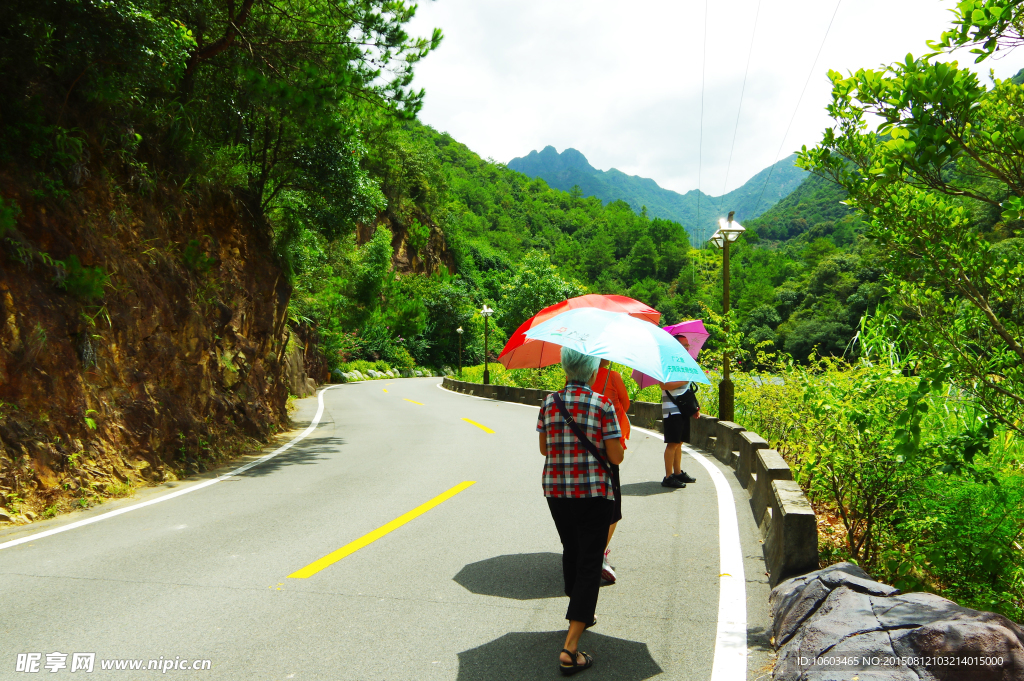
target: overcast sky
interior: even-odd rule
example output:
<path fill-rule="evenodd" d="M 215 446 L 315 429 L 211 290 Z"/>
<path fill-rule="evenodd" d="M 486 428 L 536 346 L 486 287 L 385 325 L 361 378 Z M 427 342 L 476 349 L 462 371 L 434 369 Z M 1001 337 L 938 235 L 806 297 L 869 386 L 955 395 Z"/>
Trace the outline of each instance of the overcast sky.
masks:
<path fill-rule="evenodd" d="M 837 9 L 836 0 L 762 0 L 754 31 L 759 0 L 716 0 L 708 2 L 706 65 L 702 95 L 705 0 L 422 0 L 410 32 L 425 36 L 436 26 L 446 34 L 442 46 L 417 66 L 416 85 L 427 90 L 421 121 L 450 134 L 482 156 L 505 162 L 551 144 L 560 152 L 569 146 L 578 149 L 599 169 L 617 168 L 627 173 L 655 179 L 661 186 L 683 192 L 699 187 L 715 197 L 742 184 L 754 174 L 805 144 L 814 145 L 830 122 L 824 109 L 829 100 L 828 68 L 843 71 L 876 66 L 926 52 L 926 39 L 936 39 L 949 24 L 951 0 L 842 0 Z M 994 68 L 998 77 L 1013 75 L 1024 63 L 1024 50 L 997 61 L 983 61 L 981 72 Z M 835 18 L 812 73 L 812 66 L 834 13 Z M 811 75 L 799 107 L 796 102 Z M 748 53 L 750 65 L 743 88 Z"/>

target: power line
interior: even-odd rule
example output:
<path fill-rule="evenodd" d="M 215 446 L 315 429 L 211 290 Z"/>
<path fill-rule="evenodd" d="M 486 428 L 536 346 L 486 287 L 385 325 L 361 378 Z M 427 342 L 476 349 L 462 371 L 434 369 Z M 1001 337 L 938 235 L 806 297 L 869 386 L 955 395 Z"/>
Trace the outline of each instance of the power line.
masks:
<path fill-rule="evenodd" d="M 757 24 L 761 4 L 761 0 L 758 0 L 748 54 L 741 91 L 734 130 L 725 179 L 721 196 L 719 203 L 719 212 L 722 213 L 722 205 L 728 184 L 728 179 L 731 168 L 731 162 L 734 150 L 742 108 L 742 104 L 745 91 L 745 85 L 747 78 L 755 40 Z"/>
<path fill-rule="evenodd" d="M 795 107 L 775 159 L 769 169 L 769 173 L 758 199 L 754 206 L 755 212 L 760 204 L 775 166 L 777 163 L 794 120 L 807 87 L 815 71 L 816 65 L 841 4 L 842 0 L 838 0 L 837 4 L 825 33 L 818 51 Z"/>
<path fill-rule="evenodd" d="M 702 50 L 702 84 L 701 101 L 699 125 L 699 162 L 698 169 L 697 226 L 698 230 L 702 229 L 700 221 L 701 186 L 702 182 L 702 153 L 703 131 L 703 123 L 705 88 L 706 72 L 706 55 L 707 33 L 708 0 L 705 0 L 704 27 Z"/>
<path fill-rule="evenodd" d="M 703 119 L 706 70 L 707 21 L 708 11 L 708 0 L 705 0 L 704 27 L 702 50 L 702 83 L 701 100 L 699 124 L 699 139 L 697 203 L 695 233 L 698 234 L 703 245 L 704 237 L 704 232 L 700 218 L 702 170 Z"/>

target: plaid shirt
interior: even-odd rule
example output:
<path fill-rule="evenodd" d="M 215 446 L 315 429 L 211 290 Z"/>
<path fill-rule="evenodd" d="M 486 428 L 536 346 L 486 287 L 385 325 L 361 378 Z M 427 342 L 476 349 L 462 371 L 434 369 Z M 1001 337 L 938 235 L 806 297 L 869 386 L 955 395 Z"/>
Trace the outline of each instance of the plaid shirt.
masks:
<path fill-rule="evenodd" d="M 568 497 L 572 498 L 603 497 L 614 499 L 611 481 L 602 467 L 584 447 L 563 419 L 553 399 L 553 394 L 549 394 L 541 407 L 537 431 L 546 434 L 548 451 L 542 477 L 542 486 L 546 497 Z M 604 440 L 622 437 L 612 402 L 589 388 L 584 382 L 570 381 L 565 389 L 559 392 L 567 410 L 591 441 L 604 454 Z"/>

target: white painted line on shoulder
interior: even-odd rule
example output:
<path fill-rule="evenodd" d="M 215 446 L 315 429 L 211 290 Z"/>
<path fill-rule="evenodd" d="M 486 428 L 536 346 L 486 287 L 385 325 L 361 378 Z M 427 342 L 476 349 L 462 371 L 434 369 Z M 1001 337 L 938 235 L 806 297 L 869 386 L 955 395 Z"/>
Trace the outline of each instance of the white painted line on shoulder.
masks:
<path fill-rule="evenodd" d="M 746 587 L 743 560 L 734 498 L 729 484 L 720 470 L 705 457 L 684 445 L 684 449 L 705 468 L 714 482 L 718 499 L 720 546 L 720 587 L 719 610 L 715 650 L 711 681 L 730 681 L 746 678 L 747 654 Z"/>
<path fill-rule="evenodd" d="M 705 468 L 715 486 L 719 512 L 720 592 L 717 631 L 711 681 L 733 681 L 747 678 L 747 654 L 746 583 L 735 502 L 730 485 L 721 471 L 710 461 L 684 443 L 683 450 Z M 661 438 L 661 434 L 647 429 L 633 427 L 649 436 Z"/>
<path fill-rule="evenodd" d="M 178 497 L 205 488 L 255 467 L 286 451 L 313 432 L 322 417 L 324 409 L 323 393 L 336 386 L 332 385 L 324 388 L 319 392 L 317 412 L 310 425 L 301 433 L 284 445 L 264 456 L 220 476 L 156 498 L 52 529 L 41 532 L 0 544 L 1 550 L 40 539 L 77 528 Z"/>

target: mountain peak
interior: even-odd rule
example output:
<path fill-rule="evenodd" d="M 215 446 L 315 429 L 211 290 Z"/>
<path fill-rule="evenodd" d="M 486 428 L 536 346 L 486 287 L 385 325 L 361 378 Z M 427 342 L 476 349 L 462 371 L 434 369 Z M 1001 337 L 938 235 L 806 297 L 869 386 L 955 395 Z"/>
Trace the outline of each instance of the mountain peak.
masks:
<path fill-rule="evenodd" d="M 596 196 L 605 204 L 618 200 L 626 201 L 638 214 L 645 205 L 649 215 L 678 221 L 694 236 L 704 237 L 716 228 L 718 216 L 713 206 L 735 211 L 740 221 L 757 217 L 797 187 L 804 179 L 806 172 L 794 166 L 795 155 L 782 160 L 757 174 L 742 186 L 717 199 L 695 189 L 682 194 L 660 187 L 655 180 L 626 174 L 614 168 L 604 171 L 595 169 L 580 151 L 569 147 L 560 153 L 549 144 L 539 152 L 535 150 L 523 157 L 515 158 L 508 162 L 507 167 L 533 178 L 541 178 L 554 188 L 566 191 L 578 185 L 586 197 Z M 705 199 L 698 207 L 700 196 Z"/>
<path fill-rule="evenodd" d="M 579 151 L 573 148 L 566 148 L 563 152 L 559 153 L 554 146 L 547 145 L 539 153 L 535 150 L 530 152 L 527 156 L 510 160 L 508 167 L 533 177 L 542 176 L 541 170 L 548 172 L 566 172 L 577 170 L 591 173 L 600 171 L 592 167 L 584 155 Z"/>

